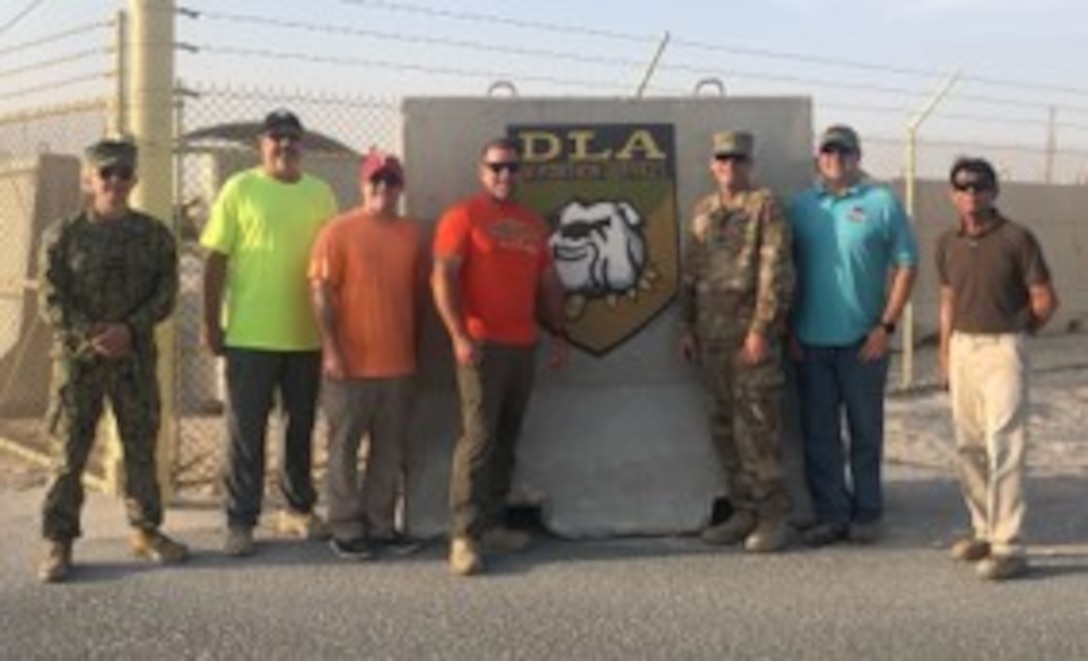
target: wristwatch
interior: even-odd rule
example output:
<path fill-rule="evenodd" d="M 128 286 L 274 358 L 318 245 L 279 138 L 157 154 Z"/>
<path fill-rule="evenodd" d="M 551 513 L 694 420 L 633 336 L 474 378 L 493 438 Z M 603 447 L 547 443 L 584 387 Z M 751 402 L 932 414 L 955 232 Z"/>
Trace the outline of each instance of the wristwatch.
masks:
<path fill-rule="evenodd" d="M 895 322 L 890 321 L 882 320 L 879 325 L 885 332 L 886 334 L 890 336 L 894 334 L 896 330 L 896 326 Z"/>

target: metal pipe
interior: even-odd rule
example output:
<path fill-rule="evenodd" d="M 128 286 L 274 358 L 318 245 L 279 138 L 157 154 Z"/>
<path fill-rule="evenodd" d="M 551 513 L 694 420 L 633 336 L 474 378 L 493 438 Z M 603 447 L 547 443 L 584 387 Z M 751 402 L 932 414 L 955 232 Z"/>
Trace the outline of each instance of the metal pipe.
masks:
<path fill-rule="evenodd" d="M 916 200 L 916 186 L 917 156 L 916 141 L 918 128 L 932 112 L 938 104 L 950 91 L 963 71 L 955 70 L 942 85 L 912 118 L 908 123 L 907 127 L 905 161 L 906 169 L 904 180 L 904 205 L 909 221 L 915 226 Z M 901 323 L 903 334 L 902 346 L 903 352 L 901 376 L 901 387 L 908 388 L 914 383 L 915 333 L 914 307 L 912 301 L 908 300 L 903 312 Z"/>

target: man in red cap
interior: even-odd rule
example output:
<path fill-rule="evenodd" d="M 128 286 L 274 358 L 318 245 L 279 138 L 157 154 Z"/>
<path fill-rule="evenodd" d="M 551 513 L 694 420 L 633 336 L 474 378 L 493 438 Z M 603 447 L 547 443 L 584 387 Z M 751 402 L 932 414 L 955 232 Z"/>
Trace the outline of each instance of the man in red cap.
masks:
<path fill-rule="evenodd" d="M 420 228 L 416 222 L 398 215 L 398 204 L 404 184 L 404 171 L 398 158 L 373 148 L 360 166 L 361 205 L 331 221 L 320 233 L 312 254 L 309 272 L 313 305 L 322 337 L 323 406 L 330 436 L 327 473 L 328 519 L 332 534 L 330 545 L 335 555 L 347 559 L 365 559 L 381 548 L 408 553 L 417 546 L 396 529 L 395 512 L 405 467 L 405 446 L 414 392 L 419 315 L 426 279 Z M 365 472 L 360 482 L 358 471 L 359 448 L 364 435 L 370 437 Z"/>

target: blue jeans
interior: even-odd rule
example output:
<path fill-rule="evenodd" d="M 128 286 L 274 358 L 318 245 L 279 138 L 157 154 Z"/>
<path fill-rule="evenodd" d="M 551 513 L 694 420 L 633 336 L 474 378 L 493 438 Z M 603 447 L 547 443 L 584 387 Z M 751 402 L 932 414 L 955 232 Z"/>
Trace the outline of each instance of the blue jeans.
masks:
<path fill-rule="evenodd" d="M 881 473 L 884 425 L 884 396 L 889 360 L 887 356 L 873 362 L 863 362 L 858 358 L 861 342 L 849 346 L 825 347 L 802 345 L 803 358 L 796 364 L 807 481 L 818 521 L 825 524 L 845 525 L 851 522 L 868 523 L 879 521 L 883 513 L 883 497 Z M 844 413 L 849 432 L 848 443 L 844 443 L 842 428 Z M 847 466 L 850 474 L 849 485 L 846 478 Z M 848 446 L 849 464 L 845 465 Z"/>

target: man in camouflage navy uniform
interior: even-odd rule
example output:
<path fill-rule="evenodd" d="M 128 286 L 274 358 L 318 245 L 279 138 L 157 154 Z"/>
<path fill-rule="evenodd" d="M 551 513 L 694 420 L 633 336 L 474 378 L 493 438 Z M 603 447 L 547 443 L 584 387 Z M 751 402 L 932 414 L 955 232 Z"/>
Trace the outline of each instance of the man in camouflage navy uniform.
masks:
<path fill-rule="evenodd" d="M 117 422 L 123 450 L 125 504 L 132 528 L 131 547 L 136 556 L 164 563 L 180 562 L 188 556 L 187 548 L 158 531 L 163 517 L 155 456 L 160 410 L 154 329 L 174 308 L 178 285 L 176 243 L 169 229 L 161 222 L 128 206 L 128 199 L 135 183 L 136 147 L 121 140 L 102 140 L 90 146 L 85 153 L 84 184 L 90 200 L 86 210 L 49 228 L 44 236 L 39 279 L 40 311 L 54 333 L 54 379 L 47 426 L 57 460 L 43 507 L 43 535 L 48 544 L 39 569 L 39 578 L 46 583 L 64 580 L 72 567 L 72 541 L 80 535 L 80 511 L 84 496 L 81 478 L 107 398 Z"/>
<path fill-rule="evenodd" d="M 751 176 L 754 137 L 745 132 L 725 131 L 713 135 L 713 158 L 709 167 L 719 190 L 697 203 L 692 224 L 684 236 L 686 241 L 680 304 L 682 325 L 680 347 L 685 358 L 702 366 L 710 403 L 712 436 L 727 480 L 732 514 L 725 522 L 704 529 L 701 536 L 708 544 L 743 544 L 747 551 L 762 552 L 778 551 L 789 543 L 789 501 L 785 485 L 781 445 L 781 421 L 785 379 L 781 358 L 781 332 L 794 289 L 794 278 L 788 225 L 768 189 L 754 187 Z"/>

